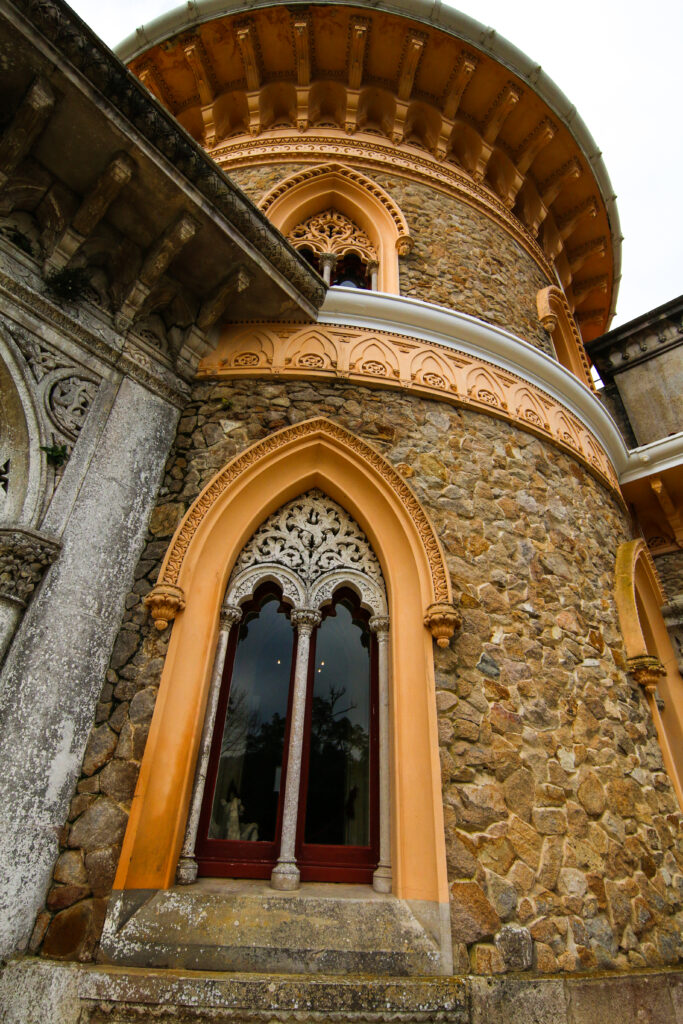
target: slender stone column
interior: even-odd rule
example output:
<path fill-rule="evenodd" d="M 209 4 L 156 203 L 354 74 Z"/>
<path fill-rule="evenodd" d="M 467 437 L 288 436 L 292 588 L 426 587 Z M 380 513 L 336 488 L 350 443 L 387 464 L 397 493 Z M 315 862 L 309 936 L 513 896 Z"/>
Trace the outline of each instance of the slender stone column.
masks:
<path fill-rule="evenodd" d="M 197 879 L 198 868 L 195 853 L 195 845 L 208 768 L 208 764 L 228 642 L 232 626 L 240 621 L 242 616 L 242 609 L 232 605 L 223 605 L 220 614 L 220 626 L 212 676 L 200 745 L 198 760 L 184 842 L 177 869 L 176 879 L 179 884 L 191 884 Z"/>
<path fill-rule="evenodd" d="M 294 609 L 291 614 L 291 622 L 297 629 L 297 645 L 288 755 L 285 787 L 280 854 L 276 865 L 271 875 L 271 887 L 280 890 L 293 890 L 299 887 L 300 873 L 296 865 L 295 850 L 300 783 L 310 644 L 312 630 L 320 623 L 320 612 L 309 609 Z"/>
<path fill-rule="evenodd" d="M 378 277 L 379 263 L 376 261 L 372 261 L 368 263 L 367 268 L 370 273 L 371 277 L 371 291 L 378 291 Z"/>
<path fill-rule="evenodd" d="M 376 634 L 378 645 L 379 734 L 379 794 L 380 836 L 379 864 L 373 875 L 373 887 L 377 892 L 389 893 L 392 889 L 390 814 L 390 735 L 389 712 L 389 621 L 388 617 L 374 616 L 370 619 L 370 629 Z"/>
<path fill-rule="evenodd" d="M 331 283 L 331 275 L 337 263 L 337 255 L 329 253 L 323 253 L 320 258 L 320 262 L 323 273 L 323 278 L 328 287 Z"/>

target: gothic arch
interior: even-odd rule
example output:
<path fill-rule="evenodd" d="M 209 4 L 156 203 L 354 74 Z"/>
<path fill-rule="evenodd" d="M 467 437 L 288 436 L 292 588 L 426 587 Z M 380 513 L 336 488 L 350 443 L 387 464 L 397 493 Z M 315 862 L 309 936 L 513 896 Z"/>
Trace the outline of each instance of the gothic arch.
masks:
<path fill-rule="evenodd" d="M 354 435 L 322 417 L 284 429 L 251 446 L 216 475 L 189 510 L 171 542 L 158 583 L 147 601 L 160 628 L 176 615 L 153 718 L 115 882 L 115 889 L 157 889 L 172 886 L 183 840 L 219 624 L 219 610 L 232 567 L 243 546 L 268 515 L 307 490 L 317 487 L 346 509 L 364 531 L 379 560 L 386 584 L 391 621 L 392 691 L 392 849 L 395 894 L 443 917 L 448 901 L 431 635 L 422 625 L 423 618 L 440 644 L 445 646 L 457 623 L 443 554 L 431 523 L 405 481 L 380 454 Z"/>
<path fill-rule="evenodd" d="M 639 539 L 621 544 L 617 552 L 615 586 L 615 597 L 626 650 L 628 670 L 633 677 L 644 689 L 657 730 L 665 765 L 677 794 L 679 802 L 683 808 L 683 681 L 678 671 L 676 656 L 661 611 L 666 600 L 661 588 L 652 559 L 644 541 Z M 658 696 L 663 702 L 663 709 L 658 705 Z"/>
<path fill-rule="evenodd" d="M 276 186 L 260 200 L 259 206 L 275 226 L 285 235 L 289 234 L 296 226 L 316 214 L 331 208 L 345 215 L 367 234 L 379 254 L 379 266 L 378 287 L 380 291 L 399 294 L 398 256 L 406 255 L 412 247 L 412 240 L 406 219 L 395 202 L 387 192 L 365 175 L 346 166 L 334 163 L 306 169 L 291 176 Z"/>
<path fill-rule="evenodd" d="M 554 348 L 559 362 L 592 390 L 594 388 L 587 356 L 564 293 L 557 286 L 551 286 L 537 292 L 537 308 L 539 319 L 551 336 Z"/>

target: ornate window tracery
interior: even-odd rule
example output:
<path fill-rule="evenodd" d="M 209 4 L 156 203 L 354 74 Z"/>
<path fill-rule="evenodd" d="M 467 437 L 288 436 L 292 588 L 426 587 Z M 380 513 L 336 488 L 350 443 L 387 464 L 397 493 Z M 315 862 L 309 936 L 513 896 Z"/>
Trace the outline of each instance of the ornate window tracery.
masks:
<path fill-rule="evenodd" d="M 288 235 L 288 240 L 309 259 L 330 285 L 338 284 L 376 290 L 376 278 L 379 262 L 377 251 L 369 236 L 353 221 L 338 210 L 329 208 L 300 222 Z"/>
<path fill-rule="evenodd" d="M 338 504 L 316 489 L 287 503 L 265 520 L 240 553 L 230 576 L 222 608 L 220 633 L 186 838 L 178 871 L 178 881 L 192 882 L 198 873 L 269 877 L 274 888 L 297 888 L 302 872 L 304 879 L 370 881 L 383 892 L 391 889 L 388 762 L 388 624 L 386 594 L 381 568 L 368 540 L 354 519 Z M 293 655 L 289 657 L 291 627 L 295 629 Z"/>

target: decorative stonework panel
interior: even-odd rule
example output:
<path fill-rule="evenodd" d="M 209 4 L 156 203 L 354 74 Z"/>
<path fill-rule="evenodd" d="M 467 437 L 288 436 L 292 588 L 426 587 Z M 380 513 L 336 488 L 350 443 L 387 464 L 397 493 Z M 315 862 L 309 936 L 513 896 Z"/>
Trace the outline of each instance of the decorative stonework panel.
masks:
<path fill-rule="evenodd" d="M 309 248 L 318 255 L 331 254 L 341 257 L 351 254 L 359 256 L 365 263 L 379 261 L 377 251 L 370 239 L 353 221 L 337 210 L 329 209 L 307 219 L 292 230 L 287 239 L 298 249 Z"/>
<path fill-rule="evenodd" d="M 241 552 L 233 569 L 226 593 L 226 604 L 235 605 L 250 595 L 261 582 L 270 579 L 280 584 L 284 595 L 299 607 L 315 608 L 331 598 L 336 588 L 344 583 L 355 585 L 363 602 L 375 615 L 386 615 L 385 587 L 380 566 L 367 538 L 353 518 L 339 505 L 316 488 L 288 503 L 266 519 Z"/>
<path fill-rule="evenodd" d="M 485 411 L 508 420 L 568 451 L 618 494 L 618 481 L 609 458 L 599 442 L 573 413 L 540 388 L 493 364 L 464 352 L 397 334 L 348 326 L 303 327 L 257 324 L 226 329 L 217 350 L 200 363 L 197 378 L 237 378 L 242 376 L 267 375 L 318 379 L 331 376 L 356 380 L 374 386 L 405 389 L 430 397 Z"/>

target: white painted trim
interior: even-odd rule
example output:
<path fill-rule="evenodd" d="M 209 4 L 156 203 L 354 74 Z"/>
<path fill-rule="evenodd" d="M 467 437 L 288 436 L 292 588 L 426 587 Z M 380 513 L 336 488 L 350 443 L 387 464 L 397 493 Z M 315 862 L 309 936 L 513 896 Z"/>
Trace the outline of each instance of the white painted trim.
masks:
<path fill-rule="evenodd" d="M 381 293 L 335 287 L 329 289 L 318 316 L 318 322 L 333 325 L 346 325 L 405 334 L 414 338 L 442 345 L 487 360 L 535 385 L 571 410 L 604 447 L 618 475 L 627 467 L 628 452 L 615 422 L 594 393 L 558 362 L 529 343 L 505 330 L 486 323 L 472 316 L 419 300 Z"/>
<path fill-rule="evenodd" d="M 620 475 L 620 483 L 625 484 L 663 472 L 669 469 L 683 466 L 683 431 L 670 436 L 650 443 L 632 450 L 628 454 L 628 461 L 625 469 Z"/>

